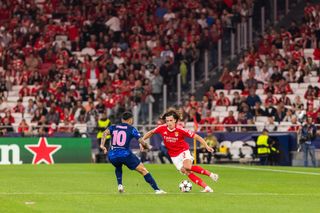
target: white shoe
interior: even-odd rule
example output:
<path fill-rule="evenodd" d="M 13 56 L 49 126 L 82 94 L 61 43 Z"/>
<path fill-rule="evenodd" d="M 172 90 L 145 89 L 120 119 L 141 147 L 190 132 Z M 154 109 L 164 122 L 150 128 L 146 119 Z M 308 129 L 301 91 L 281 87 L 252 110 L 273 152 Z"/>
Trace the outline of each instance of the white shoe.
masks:
<path fill-rule="evenodd" d="M 208 186 L 206 186 L 204 190 L 200 191 L 202 192 L 207 193 L 212 193 L 213 191 L 213 189 Z"/>
<path fill-rule="evenodd" d="M 213 181 L 217 182 L 219 178 L 219 175 L 217 174 L 212 173 L 211 172 L 210 177 Z"/>
<path fill-rule="evenodd" d="M 155 190 L 155 194 L 166 194 L 168 193 L 164 191 L 160 189 L 161 190 Z"/>
<path fill-rule="evenodd" d="M 123 193 L 124 191 L 124 186 L 120 184 L 118 186 L 118 191 L 119 193 Z"/>

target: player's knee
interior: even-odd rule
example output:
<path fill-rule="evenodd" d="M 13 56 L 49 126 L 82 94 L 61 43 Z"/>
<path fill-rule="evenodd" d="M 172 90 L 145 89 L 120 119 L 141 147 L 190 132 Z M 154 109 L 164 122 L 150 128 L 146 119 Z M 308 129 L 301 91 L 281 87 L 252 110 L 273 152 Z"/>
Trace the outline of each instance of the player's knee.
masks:
<path fill-rule="evenodd" d="M 186 172 L 190 172 L 191 171 L 191 167 L 189 166 L 185 166 L 183 167 Z"/>
<path fill-rule="evenodd" d="M 189 172 L 183 167 L 180 169 L 181 173 L 188 175 Z"/>
<path fill-rule="evenodd" d="M 140 174 L 145 175 L 149 172 L 148 171 L 145 167 L 141 166 L 137 168 L 137 170 Z"/>

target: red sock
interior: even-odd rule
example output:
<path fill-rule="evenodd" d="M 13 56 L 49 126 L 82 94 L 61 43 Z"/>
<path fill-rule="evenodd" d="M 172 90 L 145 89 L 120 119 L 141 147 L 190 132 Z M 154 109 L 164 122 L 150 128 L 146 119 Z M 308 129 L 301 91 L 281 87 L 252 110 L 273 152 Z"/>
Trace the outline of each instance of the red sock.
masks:
<path fill-rule="evenodd" d="M 191 168 L 191 171 L 201 174 L 208 176 L 210 176 L 211 172 L 202 168 L 201 166 L 197 166 L 193 165 Z"/>
<path fill-rule="evenodd" d="M 190 173 L 188 176 L 191 181 L 200 186 L 204 188 L 208 185 L 200 178 L 193 173 Z"/>

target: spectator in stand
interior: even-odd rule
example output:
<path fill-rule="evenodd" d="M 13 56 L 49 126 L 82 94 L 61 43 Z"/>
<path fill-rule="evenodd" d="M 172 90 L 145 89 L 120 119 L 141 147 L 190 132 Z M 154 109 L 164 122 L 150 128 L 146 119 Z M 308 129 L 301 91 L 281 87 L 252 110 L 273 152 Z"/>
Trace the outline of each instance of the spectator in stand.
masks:
<path fill-rule="evenodd" d="M 7 103 L 4 99 L 5 98 L 0 97 L 0 113 L 2 113 L 6 112 L 9 108 L 8 104 Z"/>
<path fill-rule="evenodd" d="M 13 133 L 14 131 L 12 124 L 10 121 L 9 117 L 5 117 L 3 118 L 2 119 L 2 126 L 1 124 L 2 128 L 0 130 L 2 134 L 2 135 L 6 135 L 10 133 Z"/>
<path fill-rule="evenodd" d="M 35 111 L 36 111 L 37 107 L 34 100 L 30 98 L 28 101 L 28 104 L 25 110 L 25 112 L 30 114 L 33 115 L 34 115 Z"/>
<path fill-rule="evenodd" d="M 235 75 L 233 78 L 232 87 L 232 89 L 235 89 L 244 90 L 245 87 L 244 84 L 241 79 L 239 75 Z"/>
<path fill-rule="evenodd" d="M 253 89 L 252 87 L 249 91 L 249 95 L 246 100 L 247 103 L 251 109 L 255 106 L 257 102 L 260 102 L 261 104 L 261 100 L 259 96 L 257 95 L 256 95 L 254 87 Z"/>
<path fill-rule="evenodd" d="M 265 103 L 265 116 L 271 116 L 271 117 L 275 116 L 276 112 L 276 110 L 270 102 L 266 102 L 268 103 Z"/>
<path fill-rule="evenodd" d="M 210 101 L 213 101 L 217 99 L 218 97 L 217 93 L 215 92 L 215 88 L 212 86 L 210 86 L 209 90 L 206 94 L 206 95 Z"/>
<path fill-rule="evenodd" d="M 187 122 L 194 122 L 196 124 L 200 123 L 201 119 L 201 117 L 200 113 L 197 112 L 197 108 L 193 107 L 191 107 L 190 112 L 188 114 Z"/>
<path fill-rule="evenodd" d="M 297 132 L 299 131 L 301 127 L 299 123 L 298 124 L 298 120 L 296 116 L 292 116 L 291 121 L 291 125 L 288 129 L 288 131 L 293 132 Z"/>
<path fill-rule="evenodd" d="M 270 132 L 276 131 L 277 129 L 277 125 L 279 124 L 276 124 L 273 117 L 272 116 L 268 116 L 268 118 L 266 122 L 265 123 L 265 128 Z"/>
<path fill-rule="evenodd" d="M 268 91 L 267 94 L 267 96 L 265 100 L 265 105 L 268 104 L 272 105 L 276 105 L 278 101 L 277 102 L 277 98 L 272 95 L 274 94 L 270 91 Z"/>
<path fill-rule="evenodd" d="M 304 105 L 300 105 L 295 111 L 295 115 L 297 116 L 299 122 L 301 123 L 305 122 L 307 116 L 306 115 L 306 111 L 304 107 Z"/>
<path fill-rule="evenodd" d="M 249 71 L 249 76 L 247 80 L 246 79 L 245 84 L 248 88 L 253 89 L 257 89 L 258 87 L 258 81 L 255 77 L 255 71 L 253 67 L 251 67 Z"/>
<path fill-rule="evenodd" d="M 20 100 L 17 100 L 17 105 L 13 108 L 13 112 L 16 113 L 24 113 L 25 112 L 25 108 L 22 103 L 22 99 L 18 99 Z"/>
<path fill-rule="evenodd" d="M 222 92 L 220 92 L 219 95 L 219 97 L 216 102 L 216 106 L 230 106 L 231 104 L 231 103 L 228 97 L 225 97 L 224 93 Z"/>
<path fill-rule="evenodd" d="M 292 109 L 287 109 L 286 112 L 286 114 L 282 121 L 285 122 L 291 122 L 293 117 L 295 117 L 293 114 Z"/>
<path fill-rule="evenodd" d="M 204 118 L 205 117 L 207 113 L 207 111 L 210 111 L 211 114 L 212 104 L 212 102 L 210 101 L 206 95 L 204 95 L 202 99 L 202 101 L 200 105 L 201 107 L 201 116 L 202 114 Z"/>
<path fill-rule="evenodd" d="M 49 124 L 53 123 L 58 124 L 60 120 L 59 113 L 56 111 L 55 104 L 52 104 L 48 113 L 46 116 L 46 120 Z"/>
<path fill-rule="evenodd" d="M 272 82 L 277 82 L 281 80 L 282 79 L 282 75 L 279 70 L 278 66 L 273 66 L 273 72 L 270 78 Z"/>
<path fill-rule="evenodd" d="M 233 106 L 237 106 L 239 108 L 242 101 L 241 97 L 238 91 L 235 91 L 233 95 L 233 97 L 231 105 Z"/>
<path fill-rule="evenodd" d="M 266 113 L 265 112 L 262 108 L 261 106 L 261 102 L 256 102 L 254 108 L 253 106 L 252 112 L 253 116 L 265 116 Z"/>
<path fill-rule="evenodd" d="M 234 117 L 234 113 L 231 109 L 228 113 L 228 116 L 223 119 L 222 124 L 231 125 L 233 124 L 237 124 L 238 123 Z M 234 131 L 235 128 L 231 126 L 228 126 L 224 128 L 229 132 Z"/>
<path fill-rule="evenodd" d="M 276 113 L 274 117 L 274 120 L 279 123 L 283 121 L 286 115 L 286 112 L 284 107 L 282 106 L 284 105 L 279 104 L 278 106 L 277 104 Z"/>
<path fill-rule="evenodd" d="M 278 104 L 281 103 L 282 103 L 287 106 L 291 106 L 291 102 L 289 98 L 289 97 L 286 96 L 287 93 L 284 91 L 282 91 L 281 94 L 281 96 L 278 100 Z"/>
<path fill-rule="evenodd" d="M 30 134 L 30 128 L 25 119 L 22 119 L 18 127 L 18 133 L 21 133 L 23 136 L 26 135 Z"/>
<path fill-rule="evenodd" d="M 152 86 L 152 96 L 153 96 L 155 101 L 153 104 L 153 108 L 155 112 L 159 112 L 160 111 L 160 107 L 159 107 L 162 94 L 163 81 L 163 77 L 160 74 L 160 72 L 158 68 L 156 68 L 157 69 L 153 69 L 155 70 L 151 72 L 151 76 L 150 78 Z"/>
<path fill-rule="evenodd" d="M 243 131 L 252 132 L 256 132 L 257 130 L 256 125 L 255 127 L 255 123 L 253 119 L 249 119 L 248 118 L 247 123 L 248 126 L 241 129 Z"/>
<path fill-rule="evenodd" d="M 228 90 L 232 89 L 232 86 L 233 78 L 230 73 L 229 69 L 226 67 L 224 67 L 223 70 L 223 72 L 220 78 L 219 77 L 219 82 L 213 87 L 216 89 L 224 89 Z"/>

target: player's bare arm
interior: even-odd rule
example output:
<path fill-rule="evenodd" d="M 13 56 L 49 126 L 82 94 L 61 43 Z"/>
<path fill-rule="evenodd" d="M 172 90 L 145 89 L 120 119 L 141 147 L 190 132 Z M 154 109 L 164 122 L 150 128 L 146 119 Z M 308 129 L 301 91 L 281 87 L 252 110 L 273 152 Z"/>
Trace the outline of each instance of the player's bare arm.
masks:
<path fill-rule="evenodd" d="M 154 134 L 152 130 L 148 132 L 144 135 L 144 136 L 139 139 L 139 143 L 140 143 L 142 147 L 139 147 L 143 150 L 142 151 L 145 149 L 150 149 L 150 148 L 149 144 L 144 141 L 148 139 Z"/>
<path fill-rule="evenodd" d="M 203 144 L 208 152 L 213 152 L 214 150 L 212 147 L 208 146 L 208 145 L 204 139 L 200 136 L 197 134 L 195 134 L 194 138 L 202 144 Z"/>
<path fill-rule="evenodd" d="M 140 140 L 138 140 L 140 144 L 143 148 L 144 149 L 149 149 L 150 147 L 148 143 L 146 142 L 145 141 L 142 137 L 140 138 L 138 139 Z"/>
<path fill-rule="evenodd" d="M 154 135 L 153 130 L 152 130 L 148 132 L 142 137 L 142 141 L 143 139 L 144 141 L 148 139 Z"/>
<path fill-rule="evenodd" d="M 106 137 L 111 134 L 110 133 L 109 129 L 106 129 L 103 133 L 103 135 L 101 141 L 100 147 L 103 151 L 105 155 L 107 152 L 107 148 L 105 147 Z"/>

